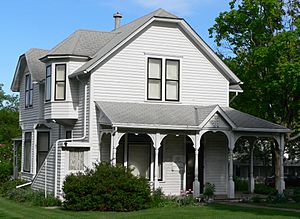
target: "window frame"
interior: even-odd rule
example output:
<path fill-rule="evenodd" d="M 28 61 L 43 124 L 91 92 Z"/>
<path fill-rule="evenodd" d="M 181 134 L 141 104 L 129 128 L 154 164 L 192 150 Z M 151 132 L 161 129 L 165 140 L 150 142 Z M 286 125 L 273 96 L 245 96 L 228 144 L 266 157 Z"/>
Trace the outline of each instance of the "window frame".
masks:
<path fill-rule="evenodd" d="M 32 132 L 25 132 L 24 135 L 24 144 L 23 159 L 23 163 L 22 170 L 23 172 L 27 172 L 30 173 L 31 169 L 31 159 L 32 153 L 31 155 L 32 145 Z M 30 147 L 29 153 L 29 157 L 28 154 L 26 152 L 26 147 Z M 26 135 L 30 136 L 30 138 L 26 138 L 28 137 Z M 28 169 L 26 169 L 27 166 L 28 164 L 28 166 Z M 25 164 L 25 163 L 27 164 L 26 167 Z M 29 159 L 28 161 L 25 160 Z M 26 163 L 27 162 L 29 162 L 27 163 L 29 164 Z"/>
<path fill-rule="evenodd" d="M 66 64 L 55 64 L 55 75 L 54 90 L 54 100 L 57 101 L 65 101 L 66 99 L 66 80 L 67 68 Z M 56 86 L 58 82 L 64 82 L 64 98 L 62 99 L 56 97 L 57 95 L 56 96 L 57 92 L 56 94 L 57 91 Z M 57 66 L 64 66 L 64 80 L 57 80 Z"/>
<path fill-rule="evenodd" d="M 52 85 L 52 65 L 48 65 L 47 67 L 46 65 L 46 70 L 45 85 L 45 100 L 46 102 L 51 101 Z M 48 87 L 48 85 L 50 90 L 48 91 L 50 92 L 49 95 L 49 99 L 47 99 Z M 47 73 L 47 69 L 50 69 L 50 73 L 48 76 Z M 50 78 L 50 84 L 47 84 L 47 79 Z"/>
<path fill-rule="evenodd" d="M 50 131 L 39 131 L 37 132 L 36 147 L 36 167 L 38 172 L 40 170 L 38 169 L 42 167 L 39 167 L 38 168 L 39 160 L 39 155 L 42 154 L 46 154 L 45 160 L 46 159 L 48 152 L 49 154 L 50 148 L 50 144 L 51 146 L 50 139 Z M 47 134 L 48 142 L 47 151 L 44 150 L 40 150 L 39 146 L 41 145 L 38 145 L 39 141 L 38 141 L 40 133 L 41 134 Z M 42 164 L 44 162 L 43 160 Z"/>
<path fill-rule="evenodd" d="M 147 100 L 151 100 L 162 101 L 162 96 L 163 80 L 163 76 L 162 78 L 163 72 L 162 73 L 163 66 L 162 66 L 163 64 L 163 60 L 162 58 L 148 57 L 147 60 Z M 149 81 L 152 80 L 160 81 L 160 96 L 159 100 L 158 98 L 149 98 Z M 149 59 L 160 60 L 160 79 L 154 78 L 150 78 L 150 74 L 149 70 L 150 68 L 150 64 L 149 60 L 151 60 Z"/>
<path fill-rule="evenodd" d="M 167 59 L 166 57 L 165 62 L 165 101 L 179 102 L 180 100 L 180 60 L 178 59 Z M 176 61 L 178 64 L 178 78 L 177 80 L 171 79 L 167 79 L 167 66 L 168 68 L 167 62 L 169 61 Z M 170 81 L 176 82 L 178 83 L 177 94 L 177 99 L 167 99 L 167 82 Z"/>
<path fill-rule="evenodd" d="M 29 108 L 33 106 L 33 86 L 31 74 L 26 74 L 25 77 L 25 108 Z"/>

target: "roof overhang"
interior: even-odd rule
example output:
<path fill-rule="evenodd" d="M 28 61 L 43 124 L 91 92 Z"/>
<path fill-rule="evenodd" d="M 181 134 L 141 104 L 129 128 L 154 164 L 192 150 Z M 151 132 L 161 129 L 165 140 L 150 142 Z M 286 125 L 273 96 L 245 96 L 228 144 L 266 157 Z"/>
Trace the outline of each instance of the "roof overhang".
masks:
<path fill-rule="evenodd" d="M 45 62 L 50 61 L 48 60 L 59 59 L 64 59 L 81 60 L 86 61 L 90 59 L 90 57 L 86 56 L 75 55 L 71 54 L 53 54 L 51 55 L 47 55 L 39 59 L 40 61 Z"/>
<path fill-rule="evenodd" d="M 14 92 L 19 92 L 20 90 L 20 78 L 19 74 L 20 75 L 22 71 L 21 70 L 22 65 L 23 67 L 22 63 L 25 59 L 26 61 L 25 54 L 23 54 L 19 57 L 18 61 L 15 71 L 13 80 L 11 86 L 11 90 Z"/>

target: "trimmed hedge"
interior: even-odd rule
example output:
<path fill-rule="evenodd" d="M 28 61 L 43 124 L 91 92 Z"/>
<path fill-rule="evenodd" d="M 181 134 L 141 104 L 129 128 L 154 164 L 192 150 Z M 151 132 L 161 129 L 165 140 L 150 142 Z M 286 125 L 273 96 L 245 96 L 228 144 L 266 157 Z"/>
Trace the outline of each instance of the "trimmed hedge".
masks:
<path fill-rule="evenodd" d="M 65 197 L 64 208 L 71 210 L 87 210 L 110 211 L 131 211 L 143 209 L 149 207 L 151 199 L 150 194 L 150 190 L 147 179 L 141 177 L 137 177 L 132 174 L 132 170 L 121 166 L 113 166 L 105 162 L 99 164 L 95 164 L 95 168 L 88 170 L 83 173 L 72 174 L 66 177 L 63 188 L 65 194 L 64 199 Z"/>

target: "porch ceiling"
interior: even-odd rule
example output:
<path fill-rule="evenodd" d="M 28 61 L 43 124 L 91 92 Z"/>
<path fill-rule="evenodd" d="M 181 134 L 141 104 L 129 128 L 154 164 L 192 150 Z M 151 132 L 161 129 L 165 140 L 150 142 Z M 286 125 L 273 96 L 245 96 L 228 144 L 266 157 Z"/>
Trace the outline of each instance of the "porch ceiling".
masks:
<path fill-rule="evenodd" d="M 221 107 L 217 105 L 206 106 L 174 104 L 140 103 L 117 102 L 99 101 L 95 101 L 96 105 L 99 110 L 98 121 L 100 124 L 111 125 L 118 127 L 143 128 L 168 129 L 197 130 L 201 129 L 200 124 L 208 120 L 214 115 L 213 111 L 224 117 L 225 114 L 229 123 L 234 124 L 234 127 L 230 127 L 235 131 L 249 131 L 272 132 L 288 133 L 290 130 L 284 127 L 250 115 L 239 111 L 229 107 Z"/>

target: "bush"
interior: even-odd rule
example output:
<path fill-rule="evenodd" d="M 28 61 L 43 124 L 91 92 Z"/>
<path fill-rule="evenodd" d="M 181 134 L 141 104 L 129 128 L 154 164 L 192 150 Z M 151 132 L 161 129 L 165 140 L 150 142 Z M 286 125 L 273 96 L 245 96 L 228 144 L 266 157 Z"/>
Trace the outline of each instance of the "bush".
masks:
<path fill-rule="evenodd" d="M 262 202 L 262 198 L 258 196 L 253 196 L 252 198 L 252 202 L 255 203 L 261 203 Z"/>
<path fill-rule="evenodd" d="M 248 191 L 248 181 L 246 180 L 242 180 L 238 177 L 234 177 L 235 186 L 235 190 L 238 191 L 239 191 L 243 192 Z"/>
<path fill-rule="evenodd" d="M 296 202 L 296 203 L 300 203 L 300 194 L 296 194 L 292 196 L 291 195 L 292 200 Z"/>
<path fill-rule="evenodd" d="M 208 182 L 206 184 L 205 182 L 203 195 L 208 199 L 213 197 L 215 192 L 215 185 Z"/>
<path fill-rule="evenodd" d="M 1 160 L 0 158 L 0 183 L 2 183 L 10 179 L 12 175 L 13 171 L 13 165 L 11 161 L 7 160 Z"/>
<path fill-rule="evenodd" d="M 112 211 L 130 211 L 142 209 L 150 206 L 150 190 L 148 182 L 145 178 L 132 175 L 132 170 L 121 166 L 113 166 L 104 162 L 99 164 L 95 164 L 95 168 L 92 170 L 88 170 L 84 173 L 72 174 L 66 177 L 63 188 L 65 194 L 64 199 L 65 197 L 64 208 L 72 210 L 89 210 Z"/>
<path fill-rule="evenodd" d="M 7 196 L 7 193 L 11 190 L 15 189 L 17 185 L 20 185 L 27 182 L 19 179 L 14 180 L 10 179 L 12 180 L 9 180 L 5 182 L 0 183 L 0 196 L 5 197 Z"/>
<path fill-rule="evenodd" d="M 269 195 L 277 195 L 278 193 L 276 189 L 272 187 L 267 186 L 263 184 L 256 184 L 255 186 L 254 193 L 258 194 Z"/>

